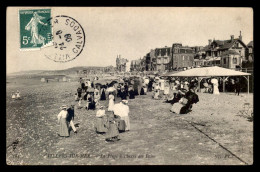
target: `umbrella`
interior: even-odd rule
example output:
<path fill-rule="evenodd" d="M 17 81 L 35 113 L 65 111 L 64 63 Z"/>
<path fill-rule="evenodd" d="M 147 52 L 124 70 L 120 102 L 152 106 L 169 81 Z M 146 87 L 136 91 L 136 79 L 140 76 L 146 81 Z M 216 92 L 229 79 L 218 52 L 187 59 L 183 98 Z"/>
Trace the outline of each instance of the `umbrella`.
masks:
<path fill-rule="evenodd" d="M 106 91 L 108 92 L 112 92 L 116 90 L 114 87 L 109 87 L 109 89 L 108 87 Z"/>

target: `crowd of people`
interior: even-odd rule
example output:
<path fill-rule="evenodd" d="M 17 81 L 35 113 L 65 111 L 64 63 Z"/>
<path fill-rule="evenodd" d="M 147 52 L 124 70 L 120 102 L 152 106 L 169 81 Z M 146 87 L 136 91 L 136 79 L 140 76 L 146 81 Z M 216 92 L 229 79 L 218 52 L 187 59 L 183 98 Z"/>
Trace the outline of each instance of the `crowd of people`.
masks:
<path fill-rule="evenodd" d="M 149 92 L 152 92 L 152 98 L 156 100 L 161 100 L 172 105 L 170 111 L 179 114 L 186 114 L 192 111 L 192 106 L 200 101 L 196 92 L 200 90 L 204 89 L 204 92 L 218 95 L 221 82 L 219 78 L 214 77 L 202 79 L 199 86 L 198 78 L 186 78 L 180 77 L 174 78 L 154 76 L 135 76 L 133 77 L 123 77 L 108 83 L 101 84 L 97 82 L 95 82 L 97 79 L 90 81 L 90 79 L 84 79 L 80 78 L 79 85 L 75 94 L 75 101 L 78 101 L 77 109 L 83 108 L 87 110 L 96 110 L 96 115 L 95 130 L 97 134 L 101 134 L 105 136 L 107 142 L 120 140 L 119 133 L 131 130 L 130 129 L 128 99 L 135 99 L 136 96 L 145 95 Z M 62 111 L 58 114 L 58 121 L 60 125 L 59 135 L 65 137 L 69 137 L 69 126 L 77 134 L 77 130 L 73 123 L 74 115 L 74 105 L 68 108 L 65 106 L 61 106 Z M 236 93 L 239 95 L 240 85 L 238 80 L 235 84 Z M 108 101 L 108 106 L 105 107 L 100 101 Z M 120 102 L 115 104 L 115 99 L 120 99 Z"/>

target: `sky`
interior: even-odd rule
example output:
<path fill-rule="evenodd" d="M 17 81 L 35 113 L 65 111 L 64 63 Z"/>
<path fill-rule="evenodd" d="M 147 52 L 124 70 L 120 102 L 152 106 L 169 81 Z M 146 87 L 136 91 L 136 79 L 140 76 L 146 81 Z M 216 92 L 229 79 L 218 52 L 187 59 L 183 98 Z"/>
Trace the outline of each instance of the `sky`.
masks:
<path fill-rule="evenodd" d="M 25 7 L 7 7 L 7 36 L 6 59 L 7 74 L 15 72 L 31 70 L 60 70 L 78 66 L 107 66 L 116 64 L 116 58 L 118 54 L 130 61 L 144 56 L 152 49 L 161 47 L 170 46 L 174 43 L 181 43 L 185 46 L 203 46 L 207 45 L 209 39 L 224 40 L 230 39 L 231 34 L 237 39 L 241 30 L 244 44 L 247 44 L 253 40 L 253 9 L 249 8 L 219 8 L 207 7 L 208 8 L 191 7 L 112 7 L 39 7 L 39 9 L 47 8 L 51 10 L 52 16 L 61 15 L 67 15 L 77 20 L 83 28 L 86 36 L 85 46 L 82 52 L 77 58 L 72 61 L 64 63 L 55 62 L 45 57 L 43 52 L 50 51 L 48 48 L 44 49 L 32 51 L 21 51 L 19 48 L 19 24 L 18 15 L 19 9 L 30 9 Z M 29 7 L 34 9 L 38 7 Z"/>

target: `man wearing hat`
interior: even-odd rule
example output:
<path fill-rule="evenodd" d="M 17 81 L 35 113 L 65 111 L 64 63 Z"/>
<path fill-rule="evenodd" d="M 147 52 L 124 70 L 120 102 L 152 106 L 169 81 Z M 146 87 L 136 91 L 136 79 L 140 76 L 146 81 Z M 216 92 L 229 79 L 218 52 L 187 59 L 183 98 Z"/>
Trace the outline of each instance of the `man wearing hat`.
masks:
<path fill-rule="evenodd" d="M 77 134 L 77 131 L 73 122 L 74 120 L 74 105 L 71 105 L 70 108 L 67 109 L 68 112 L 67 121 L 71 127 L 75 134 L 76 132 Z"/>
<path fill-rule="evenodd" d="M 114 114 L 120 116 L 121 120 L 124 120 L 126 125 L 126 126 L 125 130 L 128 131 L 130 130 L 130 122 L 128 114 L 129 114 L 129 109 L 128 102 L 127 100 L 123 100 L 119 103 L 114 105 L 114 109 L 113 107 Z"/>
<path fill-rule="evenodd" d="M 58 119 L 58 124 L 60 125 L 58 135 L 62 137 L 69 137 L 68 124 L 67 120 L 66 119 L 68 115 L 67 108 L 67 106 L 65 105 L 63 105 L 60 107 L 61 111 L 58 115 L 57 117 Z"/>

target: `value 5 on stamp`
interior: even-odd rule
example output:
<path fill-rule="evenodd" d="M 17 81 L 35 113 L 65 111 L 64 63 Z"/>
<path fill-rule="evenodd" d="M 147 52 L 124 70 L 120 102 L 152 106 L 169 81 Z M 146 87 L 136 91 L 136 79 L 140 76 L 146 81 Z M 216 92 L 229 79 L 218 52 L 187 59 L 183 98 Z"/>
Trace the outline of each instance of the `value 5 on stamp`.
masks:
<path fill-rule="evenodd" d="M 42 48 L 49 45 L 52 45 L 52 28 L 50 24 L 48 24 L 48 19 L 52 18 L 51 17 L 51 9 L 29 9 L 27 10 L 19 10 L 19 14 L 20 32 L 20 49 L 23 50 L 33 50 Z M 42 31 L 40 32 L 39 33 L 39 28 L 45 28 L 40 30 Z"/>

